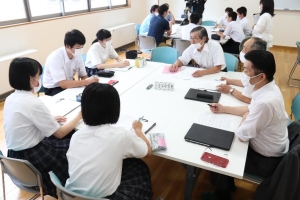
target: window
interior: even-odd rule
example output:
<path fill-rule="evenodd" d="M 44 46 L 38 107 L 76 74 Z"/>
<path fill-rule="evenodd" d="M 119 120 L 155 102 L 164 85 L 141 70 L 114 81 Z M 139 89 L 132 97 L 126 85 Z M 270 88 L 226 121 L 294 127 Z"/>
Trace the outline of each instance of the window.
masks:
<path fill-rule="evenodd" d="M 91 7 L 92 9 L 99 8 L 103 8 L 101 7 L 106 8 L 104 7 L 109 8 L 109 2 L 106 0 L 91 0 Z"/>
<path fill-rule="evenodd" d="M 64 4 L 65 12 L 72 12 L 85 10 L 87 11 L 88 9 L 87 0 L 64 0 Z M 103 0 L 101 1 L 106 1 L 104 0 Z"/>
<path fill-rule="evenodd" d="M 32 17 L 47 15 L 56 14 L 61 14 L 60 4 L 60 0 L 29 0 L 30 9 Z"/>
<path fill-rule="evenodd" d="M 23 0 L 3 0 L 1 1 L 0 2 L 0 22 L 15 20 L 22 19 L 25 21 L 27 21 L 27 17 Z"/>
<path fill-rule="evenodd" d="M 112 6 L 116 6 L 125 5 L 127 4 L 127 0 L 111 0 Z"/>

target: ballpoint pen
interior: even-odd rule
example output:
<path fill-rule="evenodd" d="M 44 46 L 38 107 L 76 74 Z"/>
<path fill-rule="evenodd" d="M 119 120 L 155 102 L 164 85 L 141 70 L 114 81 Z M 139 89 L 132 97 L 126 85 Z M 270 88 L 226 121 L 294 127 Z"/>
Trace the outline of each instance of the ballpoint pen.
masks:
<path fill-rule="evenodd" d="M 212 106 L 211 104 L 207 104 L 208 106 L 216 109 L 218 107 L 216 106 Z"/>

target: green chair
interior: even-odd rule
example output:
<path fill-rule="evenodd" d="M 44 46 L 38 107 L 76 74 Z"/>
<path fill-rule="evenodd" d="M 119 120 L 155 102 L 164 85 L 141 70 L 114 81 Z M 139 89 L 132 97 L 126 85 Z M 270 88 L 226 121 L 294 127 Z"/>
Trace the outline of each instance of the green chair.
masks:
<path fill-rule="evenodd" d="M 40 93 L 44 93 L 45 91 L 45 89 L 43 85 L 43 79 L 44 71 L 45 67 L 43 66 L 42 65 L 43 71 L 43 72 L 41 76 L 41 78 L 42 82 L 41 80 L 42 85 L 40 89 L 37 93 L 38 97 L 40 96 Z"/>
<path fill-rule="evenodd" d="M 82 57 L 84 63 L 85 63 L 87 54 L 83 54 Z"/>
<path fill-rule="evenodd" d="M 291 116 L 290 114 L 291 120 L 293 115 L 296 122 L 297 121 L 300 119 L 300 91 L 295 97 L 292 102 L 291 111 Z"/>
<path fill-rule="evenodd" d="M 200 25 L 205 26 L 215 26 L 215 21 L 210 20 L 206 20 L 201 22 L 203 23 Z"/>
<path fill-rule="evenodd" d="M 228 53 L 224 53 L 226 65 L 227 71 L 236 71 L 237 69 L 238 63 L 238 59 L 232 54 Z"/>
<path fill-rule="evenodd" d="M 179 52 L 175 49 L 170 47 L 159 47 L 154 49 L 153 49 L 151 53 L 151 61 L 155 62 L 159 62 L 163 63 L 172 64 L 177 60 L 179 56 Z"/>
<path fill-rule="evenodd" d="M 293 73 L 294 75 L 295 69 L 296 69 L 299 64 L 300 66 L 300 42 L 297 42 L 296 45 L 297 45 L 298 53 L 296 61 L 289 75 L 289 78 L 287 84 L 292 87 L 300 87 L 299 83 L 298 85 L 294 84 L 291 84 L 290 81 L 295 81 L 299 82 L 300 80 L 300 78 L 299 77 L 295 78 L 293 78 Z"/>

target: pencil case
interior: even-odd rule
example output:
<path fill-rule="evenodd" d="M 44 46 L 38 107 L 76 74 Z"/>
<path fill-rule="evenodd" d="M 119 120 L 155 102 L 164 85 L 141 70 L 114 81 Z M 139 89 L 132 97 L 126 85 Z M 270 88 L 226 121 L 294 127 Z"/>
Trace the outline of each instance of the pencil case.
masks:
<path fill-rule="evenodd" d="M 163 133 L 150 133 L 150 142 L 152 147 L 152 151 L 166 150 L 167 149 L 164 135 Z"/>

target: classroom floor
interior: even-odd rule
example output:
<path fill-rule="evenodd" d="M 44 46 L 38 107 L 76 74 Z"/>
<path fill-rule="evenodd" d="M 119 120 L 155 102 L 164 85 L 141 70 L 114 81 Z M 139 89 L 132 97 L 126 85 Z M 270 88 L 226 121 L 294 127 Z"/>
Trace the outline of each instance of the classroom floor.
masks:
<path fill-rule="evenodd" d="M 166 200 L 183 200 L 185 177 L 185 170 L 181 164 L 177 162 L 154 156 L 150 158 L 144 159 L 150 169 L 152 177 L 152 185 L 154 193 L 153 198 L 154 200 L 158 197 L 162 197 Z M 276 60 L 277 70 L 275 76 L 275 80 L 282 92 L 284 99 L 287 113 L 290 114 L 291 110 L 291 103 L 293 99 L 300 90 L 299 88 L 294 88 L 287 86 L 288 75 L 297 58 L 297 48 L 278 47 L 274 47 L 269 50 L 274 54 Z M 233 200 L 251 200 L 257 186 L 253 184 L 236 179 L 237 192 L 232 193 Z M 215 189 L 210 185 L 209 172 L 205 170 L 202 170 L 194 189 L 193 196 L 193 200 L 201 200 L 201 193 Z M 22 200 L 29 199 L 33 194 L 21 190 L 14 186 L 7 175 L 5 175 L 6 195 L 6 200 Z M 3 110 L 4 102 L 0 102 L 0 149 L 5 155 L 7 151 L 5 143 L 5 138 L 3 126 Z M 299 66 L 295 73 L 300 79 L 300 68 Z M 125 52 L 118 52 L 121 58 L 125 58 Z M 45 200 L 53 200 L 54 198 L 45 195 Z M 3 199 L 2 189 L 0 189 L 0 200 Z M 127 49 L 137 49 L 133 46 Z M 149 55 L 142 55 L 144 56 L 149 58 Z M 2 188 L 2 183 L 1 181 L 0 187 Z M 38 199 L 42 199 L 40 196 Z"/>

